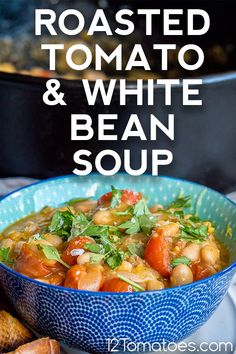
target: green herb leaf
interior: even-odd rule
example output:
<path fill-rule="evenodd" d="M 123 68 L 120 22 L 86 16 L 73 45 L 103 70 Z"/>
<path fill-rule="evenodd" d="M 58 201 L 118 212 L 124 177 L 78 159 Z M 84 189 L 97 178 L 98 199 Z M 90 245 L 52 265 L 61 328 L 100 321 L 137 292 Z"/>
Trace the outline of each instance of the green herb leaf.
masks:
<path fill-rule="evenodd" d="M 72 205 L 76 203 L 87 201 L 91 199 L 93 197 L 80 198 L 81 197 L 77 198 L 71 199 L 63 204 L 68 205 Z"/>
<path fill-rule="evenodd" d="M 100 263 L 99 262 L 103 259 L 104 259 L 105 255 L 101 254 L 94 253 L 90 253 L 90 262 L 94 264 Z"/>
<path fill-rule="evenodd" d="M 111 209 L 114 208 L 120 204 L 122 195 L 122 190 L 117 189 L 113 186 L 111 186 L 112 192 L 112 196 L 110 206 Z"/>
<path fill-rule="evenodd" d="M 54 233 L 66 240 L 70 237 L 71 230 L 74 217 L 74 216 L 70 210 L 66 210 L 68 211 L 56 211 L 52 218 L 51 223 L 49 227 L 49 231 L 52 233 Z"/>
<path fill-rule="evenodd" d="M 143 215 L 139 217 L 139 220 L 140 228 L 146 235 L 150 235 L 152 231 L 152 230 L 156 224 L 156 222 L 157 218 L 151 214 L 149 215 Z"/>
<path fill-rule="evenodd" d="M 144 253 L 144 246 L 142 244 L 138 243 L 131 243 L 127 245 L 128 251 L 129 251 L 131 255 L 136 255 L 140 257 L 143 257 Z"/>
<path fill-rule="evenodd" d="M 44 245 L 40 244 L 42 245 L 37 245 L 38 249 L 42 251 L 47 259 L 52 260 L 54 260 L 60 263 L 67 268 L 70 268 L 70 266 L 61 259 L 59 253 L 56 248 L 50 245 Z"/>
<path fill-rule="evenodd" d="M 82 233 L 80 233 L 80 235 L 93 236 L 108 236 L 109 234 L 109 228 L 108 226 L 90 225 L 88 227 L 84 229 Z"/>
<path fill-rule="evenodd" d="M 189 208 L 191 205 L 191 196 L 187 196 L 183 197 L 184 196 L 179 196 L 178 198 L 171 203 L 168 207 L 168 209 L 172 209 L 170 208 L 176 209 L 180 209 Z"/>
<path fill-rule="evenodd" d="M 1 248 L 0 249 L 0 262 L 4 263 L 5 264 L 10 266 L 14 264 L 14 260 L 10 257 L 10 250 L 11 252 L 10 248 L 7 248 L 3 247 Z"/>
<path fill-rule="evenodd" d="M 113 236 L 117 236 L 119 239 L 122 235 L 119 229 L 115 226 L 109 226 L 109 234 Z"/>
<path fill-rule="evenodd" d="M 78 211 L 77 215 L 73 217 L 71 232 L 71 237 L 74 237 L 79 235 L 87 228 L 90 223 L 90 222 L 87 217 L 83 212 L 79 211 Z"/>
<path fill-rule="evenodd" d="M 191 262 L 192 261 L 188 258 L 184 256 L 183 256 L 176 258 L 171 261 L 171 267 L 176 267 L 178 265 L 182 264 L 189 265 Z"/>
<path fill-rule="evenodd" d="M 129 284 L 133 287 L 135 291 L 145 291 L 145 289 L 136 283 L 132 281 L 124 276 L 119 274 L 117 274 L 117 277 L 122 280 Z"/>
<path fill-rule="evenodd" d="M 84 245 L 84 247 L 87 251 L 88 250 L 93 253 L 100 254 L 105 254 L 105 250 L 103 246 L 104 245 L 99 244 L 95 243 L 97 244 L 92 243 L 88 243 Z"/>
<path fill-rule="evenodd" d="M 114 211 L 113 213 L 114 215 L 123 216 L 133 215 L 133 207 L 131 206 L 129 206 L 126 210 L 122 211 Z"/>
<path fill-rule="evenodd" d="M 150 212 L 145 200 L 143 199 L 142 199 L 137 203 L 136 203 L 133 209 L 133 215 L 137 217 L 144 215 L 149 215 L 150 213 Z"/>
<path fill-rule="evenodd" d="M 130 220 L 119 225 L 119 228 L 124 229 L 125 229 L 126 233 L 129 234 L 134 234 L 140 232 L 140 228 L 139 221 L 137 217 L 132 217 L 131 220 Z"/>
<path fill-rule="evenodd" d="M 116 249 L 112 251 L 111 252 L 105 259 L 105 262 L 108 264 L 111 269 L 114 269 L 119 266 L 122 262 L 124 257 L 123 258 L 123 254 Z"/>
<path fill-rule="evenodd" d="M 206 225 L 202 224 L 202 225 L 194 227 L 192 227 L 185 225 L 184 226 L 181 231 L 180 234 L 180 239 L 187 241 L 192 241 L 201 242 L 205 241 L 208 237 L 208 229 Z"/>

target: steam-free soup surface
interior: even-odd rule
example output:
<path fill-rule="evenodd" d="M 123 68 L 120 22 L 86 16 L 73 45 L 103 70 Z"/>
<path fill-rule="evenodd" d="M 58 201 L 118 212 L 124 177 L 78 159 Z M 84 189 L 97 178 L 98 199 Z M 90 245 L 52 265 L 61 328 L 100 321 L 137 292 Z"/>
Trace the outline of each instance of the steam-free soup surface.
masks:
<path fill-rule="evenodd" d="M 76 289 L 95 291 L 122 292 L 129 292 L 162 289 L 168 287 L 178 286 L 202 279 L 212 275 L 221 270 L 228 264 L 228 253 L 225 247 L 217 240 L 213 223 L 207 220 L 201 220 L 196 216 L 187 212 L 192 199 L 188 196 L 181 196 L 164 208 L 160 205 L 148 206 L 146 201 L 140 193 L 128 190 L 122 190 L 112 187 L 112 191 L 100 197 L 97 201 L 90 199 L 82 198 L 71 200 L 63 206 L 56 208 L 46 207 L 38 213 L 30 215 L 7 228 L 0 237 L 0 261 L 22 274 L 45 283 Z"/>

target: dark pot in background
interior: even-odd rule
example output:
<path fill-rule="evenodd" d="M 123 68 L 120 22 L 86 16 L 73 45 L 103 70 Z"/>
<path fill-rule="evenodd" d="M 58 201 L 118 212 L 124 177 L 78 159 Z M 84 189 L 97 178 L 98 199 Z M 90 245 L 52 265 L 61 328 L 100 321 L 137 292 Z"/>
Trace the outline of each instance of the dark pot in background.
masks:
<path fill-rule="evenodd" d="M 65 92 L 65 99 L 68 105 L 51 107 L 45 105 L 42 100 L 46 80 L 15 75 L 2 74 L 0 78 L 0 95 L 1 117 L 0 144 L 1 157 L 0 162 L 0 172 L 2 176 L 12 176 L 21 175 L 42 178 L 71 172 L 77 166 L 73 161 L 73 153 L 80 148 L 91 150 L 94 161 L 95 154 L 104 149 L 113 149 L 122 154 L 124 148 L 131 149 L 133 153 L 133 168 L 138 167 L 140 162 L 139 151 L 146 148 L 151 155 L 151 149 L 161 148 L 170 149 L 174 155 L 174 160 L 172 164 L 161 168 L 161 174 L 171 175 L 197 181 L 223 191 L 236 185 L 236 146 L 235 142 L 236 120 L 236 73 L 205 78 L 201 89 L 202 107 L 182 107 L 182 92 L 181 87 L 174 87 L 172 107 L 164 107 L 164 89 L 157 88 L 155 95 L 160 103 L 157 107 L 147 106 L 136 106 L 135 98 L 129 97 L 126 107 L 119 107 L 119 91 L 117 87 L 110 107 L 104 107 L 101 101 L 97 100 L 95 106 L 87 106 L 85 94 L 80 81 L 71 81 L 61 80 L 61 91 Z M 70 114 L 75 113 L 85 113 L 91 115 L 96 128 L 98 113 L 108 113 L 119 114 L 119 125 L 117 125 L 117 133 L 120 137 L 131 113 L 137 113 L 146 132 L 149 132 L 149 116 L 152 112 L 165 124 L 167 117 L 167 113 L 175 113 L 175 142 L 171 141 L 160 131 L 157 141 L 142 142 L 138 139 L 132 138 L 125 142 L 119 142 L 96 141 L 96 135 L 92 141 L 74 142 L 70 141 Z M 151 164 L 149 159 L 148 173 L 151 171 Z M 110 165 L 111 161 L 106 160 L 106 166 Z"/>

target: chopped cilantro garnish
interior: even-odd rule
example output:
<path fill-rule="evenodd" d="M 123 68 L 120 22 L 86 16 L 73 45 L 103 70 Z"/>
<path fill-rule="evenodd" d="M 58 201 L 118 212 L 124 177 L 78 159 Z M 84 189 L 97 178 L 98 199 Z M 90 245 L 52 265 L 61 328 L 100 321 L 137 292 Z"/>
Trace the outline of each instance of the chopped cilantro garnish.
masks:
<path fill-rule="evenodd" d="M 151 214 L 147 215 L 143 215 L 138 218 L 141 231 L 145 233 L 146 235 L 150 235 L 152 231 L 152 230 L 156 224 L 157 218 Z"/>
<path fill-rule="evenodd" d="M 125 229 L 126 234 L 132 234 L 141 232 L 141 231 L 148 235 L 149 234 L 150 234 L 152 230 L 155 225 L 156 221 L 156 217 L 151 214 L 145 214 L 147 215 L 142 215 L 138 217 L 135 216 L 130 219 L 130 220 L 123 223 L 119 225 L 119 228 L 124 229 Z"/>
<path fill-rule="evenodd" d="M 95 264 L 99 263 L 103 258 L 104 260 L 105 255 L 96 253 L 90 253 L 90 262 L 94 264 Z"/>
<path fill-rule="evenodd" d="M 11 252 L 10 248 L 7 248 L 4 247 L 0 248 L 0 262 L 5 263 L 3 264 L 9 265 L 9 266 L 14 264 L 14 260 L 10 257 L 10 250 Z"/>
<path fill-rule="evenodd" d="M 91 251 L 89 252 L 100 254 L 104 254 L 105 252 L 105 251 L 104 247 L 100 244 L 90 243 L 88 243 L 84 245 L 84 247 L 85 249 Z"/>
<path fill-rule="evenodd" d="M 133 211 L 133 215 L 137 217 L 140 216 L 145 215 L 149 215 L 150 213 L 150 212 L 145 200 L 143 199 L 142 198 L 139 202 L 134 205 Z"/>
<path fill-rule="evenodd" d="M 140 243 L 131 243 L 127 245 L 128 251 L 129 251 L 131 255 L 136 255 L 140 257 L 143 257 L 144 253 L 144 245 Z"/>
<path fill-rule="evenodd" d="M 203 242 L 204 241 L 208 238 L 208 230 L 207 226 L 203 224 L 199 225 L 194 226 L 196 227 L 186 225 L 182 225 L 182 228 L 180 232 L 180 239 L 187 241 Z"/>
<path fill-rule="evenodd" d="M 140 231 L 140 227 L 139 222 L 137 217 L 132 217 L 131 219 L 119 225 L 119 228 L 124 229 L 127 234 L 134 234 L 139 232 Z"/>
<path fill-rule="evenodd" d="M 117 189 L 113 186 L 111 186 L 112 192 L 112 196 L 110 206 L 111 209 L 114 208 L 120 204 L 122 195 L 122 190 Z"/>
<path fill-rule="evenodd" d="M 133 206 L 129 206 L 126 210 L 122 211 L 114 211 L 113 214 L 119 216 L 128 216 L 128 215 L 132 216 L 133 212 Z"/>
<path fill-rule="evenodd" d="M 176 267 L 178 265 L 182 264 L 189 265 L 191 262 L 192 261 L 188 258 L 184 256 L 183 256 L 176 258 L 171 261 L 171 267 Z"/>
<path fill-rule="evenodd" d="M 171 203 L 169 204 L 168 209 L 180 209 L 189 208 L 191 205 L 191 196 L 185 196 L 185 197 L 181 195 L 179 196 L 178 196 L 176 200 L 175 200 Z"/>
<path fill-rule="evenodd" d="M 61 259 L 58 250 L 54 247 L 50 245 L 46 245 L 40 244 L 41 245 L 37 245 L 38 249 L 42 251 L 47 259 L 52 260 L 54 260 L 60 263 L 66 267 L 66 268 L 70 268 L 70 266 Z"/>
<path fill-rule="evenodd" d="M 145 291 L 145 289 L 138 284 L 132 281 L 126 277 L 122 275 L 118 274 L 117 273 L 117 277 L 122 280 L 129 284 L 133 287 L 134 291 Z"/>
<path fill-rule="evenodd" d="M 117 249 L 113 250 L 112 250 L 106 258 L 105 256 L 105 261 L 109 266 L 112 269 L 114 269 L 119 266 L 122 262 L 124 258 L 124 256 L 122 252 L 121 252 Z"/>
<path fill-rule="evenodd" d="M 90 225 L 90 221 L 84 213 L 80 211 L 78 211 L 76 216 L 73 217 L 71 231 L 71 237 L 74 237 L 79 235 L 83 233 L 84 230 Z"/>
<path fill-rule="evenodd" d="M 109 234 L 109 226 L 90 225 L 89 225 L 86 229 L 85 228 L 81 234 L 80 232 L 80 235 L 91 236 L 108 236 Z"/>
<path fill-rule="evenodd" d="M 67 211 L 56 211 L 52 218 L 51 223 L 49 227 L 49 231 L 52 233 L 54 233 L 60 236 L 64 239 L 67 240 L 70 236 L 74 216 L 70 210 L 65 210 Z"/>
<path fill-rule="evenodd" d="M 124 253 L 116 248 L 114 244 L 108 239 L 111 238 L 107 235 L 102 235 L 101 237 L 97 238 L 97 243 L 95 244 L 89 243 L 84 246 L 84 248 L 92 252 L 90 256 L 90 260 L 94 263 L 100 262 L 100 260 L 104 259 L 104 262 L 108 264 L 108 266 L 112 269 L 114 269 L 121 264 L 124 258 Z"/>

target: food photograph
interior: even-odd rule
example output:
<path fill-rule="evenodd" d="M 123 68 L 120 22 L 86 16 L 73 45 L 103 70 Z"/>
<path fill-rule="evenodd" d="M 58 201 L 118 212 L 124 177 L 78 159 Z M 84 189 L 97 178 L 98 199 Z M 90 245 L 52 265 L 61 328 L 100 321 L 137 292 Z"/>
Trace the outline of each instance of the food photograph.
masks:
<path fill-rule="evenodd" d="M 55 354 L 162 353 L 236 353 L 236 69 L 236 37 L 234 1 L 186 0 L 145 1 L 115 0 L 0 0 L 0 101 L 1 105 L 0 154 L 0 354 Z"/>

